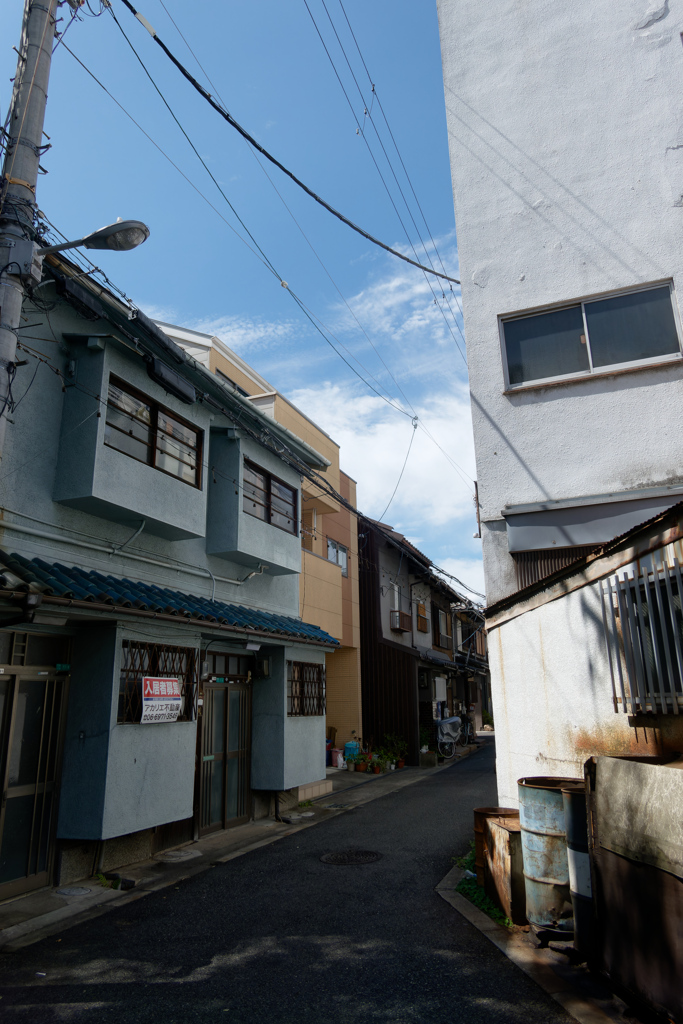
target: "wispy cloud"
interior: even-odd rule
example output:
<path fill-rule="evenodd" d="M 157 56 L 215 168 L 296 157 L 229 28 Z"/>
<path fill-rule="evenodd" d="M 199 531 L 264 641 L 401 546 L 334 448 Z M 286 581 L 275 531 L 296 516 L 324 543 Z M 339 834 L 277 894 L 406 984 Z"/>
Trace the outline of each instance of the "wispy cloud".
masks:
<path fill-rule="evenodd" d="M 471 540 L 477 524 L 472 495 L 475 467 L 466 368 L 455 343 L 464 348 L 460 332 L 459 289 L 448 290 L 435 280 L 436 306 L 432 290 L 419 273 L 389 257 L 373 262 L 368 285 L 347 300 L 355 316 L 339 300 L 315 311 L 342 346 L 345 359 L 357 358 L 356 371 L 364 378 L 374 377 L 393 400 L 411 415 L 402 415 L 355 378 L 307 321 L 290 318 L 279 320 L 226 314 L 179 320 L 182 325 L 220 337 L 277 387 L 340 445 L 342 468 L 358 481 L 358 507 L 369 516 L 381 516 L 400 476 L 412 433 L 411 416 L 417 414 L 419 424 L 401 482 L 385 518 L 439 564 L 479 592 L 484 590 L 479 543 Z M 452 238 L 438 241 L 447 270 L 457 276 L 457 255 Z"/>
<path fill-rule="evenodd" d="M 481 574 L 471 567 L 478 564 L 470 542 L 476 526 L 471 479 L 475 474 L 469 403 L 466 388 L 462 385 L 417 406 L 419 420 L 440 443 L 441 448 L 418 426 L 398 490 L 384 518 L 440 564 L 459 562 L 465 581 L 477 590 L 481 589 Z M 362 394 L 356 386 L 325 382 L 296 390 L 289 395 L 292 401 L 340 444 L 342 468 L 358 482 L 358 507 L 373 518 L 381 516 L 397 483 L 408 450 L 413 428 L 409 418 L 401 416 L 378 398 Z"/>
<path fill-rule="evenodd" d="M 277 350 L 282 343 L 290 340 L 300 332 L 300 327 L 294 320 L 283 320 L 273 321 L 261 318 L 252 318 L 243 316 L 217 315 L 183 322 L 181 325 L 219 338 L 235 351 L 248 358 L 251 352 L 261 353 L 267 350 Z"/>

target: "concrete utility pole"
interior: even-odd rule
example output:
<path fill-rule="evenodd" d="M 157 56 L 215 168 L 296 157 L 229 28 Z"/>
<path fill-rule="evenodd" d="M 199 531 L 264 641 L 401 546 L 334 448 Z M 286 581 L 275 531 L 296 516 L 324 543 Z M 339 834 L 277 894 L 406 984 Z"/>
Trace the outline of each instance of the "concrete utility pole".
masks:
<path fill-rule="evenodd" d="M 40 154 L 44 149 L 42 136 L 58 4 L 57 0 L 26 0 L 18 62 L 6 139 L 7 143 L 0 192 L 0 458 L 3 454 L 8 412 L 8 394 L 14 374 L 17 337 L 16 331 L 20 324 L 25 278 L 40 279 L 42 259 L 35 255 L 34 233 L 34 215 L 36 207 L 36 191 Z"/>

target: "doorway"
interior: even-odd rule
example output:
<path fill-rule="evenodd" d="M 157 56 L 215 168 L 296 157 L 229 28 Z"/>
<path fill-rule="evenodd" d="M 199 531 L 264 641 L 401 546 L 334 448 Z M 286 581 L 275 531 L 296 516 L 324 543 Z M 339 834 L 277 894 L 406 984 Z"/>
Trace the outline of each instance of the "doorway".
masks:
<path fill-rule="evenodd" d="M 209 676 L 203 684 L 199 746 L 199 831 L 201 835 L 245 823 L 250 817 L 249 799 L 251 740 L 251 659 L 243 656 L 206 652 L 203 659 L 209 663 Z"/>
<path fill-rule="evenodd" d="M 59 771 L 61 763 L 63 725 L 68 677 L 68 638 L 20 633 L 3 633 L 0 639 L 0 900 L 51 883 L 57 813 Z"/>

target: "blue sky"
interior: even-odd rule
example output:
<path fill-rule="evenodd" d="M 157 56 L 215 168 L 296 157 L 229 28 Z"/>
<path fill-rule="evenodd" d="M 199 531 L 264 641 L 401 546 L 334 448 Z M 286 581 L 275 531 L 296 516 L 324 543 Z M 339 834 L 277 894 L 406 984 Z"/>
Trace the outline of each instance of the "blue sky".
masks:
<path fill-rule="evenodd" d="M 97 253 L 97 264 L 147 312 L 162 319 L 219 335 L 341 444 L 342 467 L 358 481 L 358 506 L 371 516 L 380 516 L 398 480 L 412 433 L 411 417 L 416 411 L 420 422 L 401 483 L 385 518 L 437 562 L 480 591 L 484 588 L 471 487 L 475 473 L 458 288 L 442 297 L 442 285 L 367 242 L 318 206 L 275 168 L 258 161 L 249 147 L 190 87 L 120 0 L 112 0 L 112 10 L 176 115 L 233 206 L 275 268 L 324 327 L 325 333 L 361 376 L 410 415 L 397 411 L 358 378 L 305 318 L 283 286 L 227 224 L 246 234 L 163 104 L 109 12 L 72 22 L 63 40 L 193 183 L 194 189 L 60 45 L 54 55 L 45 129 L 53 146 L 41 161 L 49 173 L 39 178 L 38 205 L 65 236 L 77 237 L 120 216 L 142 218 L 151 227 L 150 241 L 130 254 Z M 417 230 L 434 256 L 430 234 L 449 273 L 458 276 L 436 7 L 432 0 L 329 0 L 261 0 L 257 3 L 232 0 L 139 0 L 139 8 L 160 36 L 196 76 L 259 141 L 325 199 L 371 233 L 414 258 L 401 219 L 421 260 L 426 259 Z M 11 93 L 23 0 L 4 0 L 4 43 L 0 57 L 0 112 L 4 120 Z M 380 102 L 419 201 L 419 210 L 384 121 Z M 173 23 L 174 20 L 213 84 L 209 84 Z M 317 32 L 323 35 L 348 100 Z M 65 3 L 60 9 L 63 29 L 71 16 Z M 357 84 L 331 26 L 338 32 Z M 367 72 L 350 31 L 344 10 L 359 45 Z M 374 125 L 392 161 L 387 164 Z M 372 160 L 378 162 L 391 199 Z"/>

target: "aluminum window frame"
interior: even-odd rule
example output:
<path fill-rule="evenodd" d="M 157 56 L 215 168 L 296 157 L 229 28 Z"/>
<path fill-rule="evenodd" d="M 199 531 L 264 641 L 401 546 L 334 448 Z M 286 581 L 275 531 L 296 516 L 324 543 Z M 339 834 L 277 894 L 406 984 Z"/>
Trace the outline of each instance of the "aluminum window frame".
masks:
<path fill-rule="evenodd" d="M 342 577 L 348 577 L 349 573 L 348 571 L 349 551 L 348 547 L 335 539 L 330 537 L 326 537 L 327 545 L 327 560 L 340 566 Z M 339 560 L 339 553 L 340 549 L 343 550 L 346 555 L 346 560 L 345 567 Z M 329 557 L 329 546 L 334 544 L 335 554 L 335 558 L 333 559 Z"/>
<path fill-rule="evenodd" d="M 498 315 L 499 340 L 504 377 L 504 393 L 514 393 L 531 388 L 536 388 L 577 381 L 589 380 L 644 368 L 675 364 L 683 361 L 683 329 L 673 279 L 669 278 L 646 284 L 597 293 L 569 300 Z M 679 352 L 622 362 L 594 368 L 585 309 L 586 304 L 630 294 L 636 294 L 668 287 L 675 327 L 678 339 Z M 510 382 L 505 332 L 505 323 L 572 308 L 580 306 L 585 331 L 589 370 L 527 380 L 514 384 Z"/>

